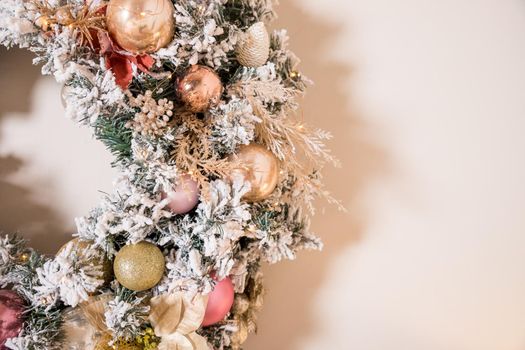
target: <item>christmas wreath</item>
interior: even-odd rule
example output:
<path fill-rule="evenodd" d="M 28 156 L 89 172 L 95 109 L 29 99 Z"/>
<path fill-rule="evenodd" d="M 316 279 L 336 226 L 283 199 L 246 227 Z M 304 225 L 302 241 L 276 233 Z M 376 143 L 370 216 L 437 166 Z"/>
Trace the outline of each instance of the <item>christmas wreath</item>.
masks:
<path fill-rule="evenodd" d="M 313 201 L 320 196 L 333 200 L 322 184 L 320 170 L 328 163 L 338 164 L 324 144 L 331 134 L 309 128 L 297 118 L 297 97 L 302 95 L 309 82 L 298 70 L 298 59 L 287 47 L 288 37 L 284 30 L 269 32 L 267 25 L 275 16 L 273 0 L 1 0 L 0 5 L 0 44 L 27 48 L 36 54 L 35 64 L 41 64 L 43 74 L 53 75 L 62 86 L 62 97 L 67 117 L 92 128 L 94 137 L 103 142 L 114 155 L 120 174 L 113 192 L 86 216 L 76 219 L 77 233 L 54 257 L 45 256 L 28 247 L 23 239 L 14 235 L 0 238 L 0 343 L 2 349 L 26 350 L 81 349 L 171 349 L 175 350 L 240 349 L 250 332 L 254 331 L 264 292 L 260 265 L 294 258 L 299 249 L 321 249 L 322 243 L 310 230 L 310 218 L 314 212 Z"/>

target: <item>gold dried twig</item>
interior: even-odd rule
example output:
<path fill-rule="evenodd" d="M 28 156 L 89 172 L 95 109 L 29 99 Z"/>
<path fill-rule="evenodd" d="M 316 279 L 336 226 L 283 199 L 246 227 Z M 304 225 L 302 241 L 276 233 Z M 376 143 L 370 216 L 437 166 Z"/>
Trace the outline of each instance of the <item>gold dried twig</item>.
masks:
<path fill-rule="evenodd" d="M 338 167 L 341 163 L 332 153 L 324 142 L 332 138 L 331 134 L 322 130 L 312 129 L 303 123 L 292 118 L 296 111 L 296 105 L 291 103 L 289 107 L 275 113 L 270 112 L 262 102 L 260 97 L 272 100 L 285 100 L 294 98 L 295 92 L 279 83 L 271 84 L 267 82 L 251 81 L 241 81 L 230 87 L 230 93 L 246 98 L 250 103 L 255 114 L 262 121 L 256 125 L 256 137 L 257 141 L 267 146 L 282 162 L 282 174 L 290 174 L 296 178 L 296 184 L 306 191 L 315 192 L 329 202 L 336 205 L 343 211 L 343 206 L 325 189 L 321 183 L 312 177 L 312 169 L 320 170 L 328 163 Z"/>
<path fill-rule="evenodd" d="M 329 163 L 339 167 L 339 162 L 324 143 L 332 137 L 330 133 L 321 130 L 311 129 L 303 123 L 297 121 L 292 118 L 296 111 L 294 105 L 275 114 L 270 112 L 257 96 L 261 94 L 263 87 L 267 90 L 262 94 L 266 98 L 280 100 L 293 98 L 293 92 L 279 83 L 273 84 L 269 88 L 267 82 L 263 83 L 251 81 L 241 81 L 231 87 L 230 92 L 248 99 L 256 116 L 261 119 L 261 123 L 256 125 L 256 138 L 268 147 L 280 159 L 287 162 L 292 162 L 295 167 L 303 167 L 297 159 L 302 155 L 317 165 Z"/>
<path fill-rule="evenodd" d="M 174 161 L 177 167 L 194 178 L 194 180 L 198 181 L 204 191 L 207 189 L 210 177 L 226 178 L 233 168 L 233 164 L 226 159 L 222 159 L 213 151 L 213 147 L 210 141 L 211 131 L 206 122 L 195 117 L 195 115 L 188 113 L 184 113 L 180 115 L 180 122 L 188 129 L 183 133 L 177 135 L 175 141 L 175 146 L 171 154 L 171 160 Z"/>
<path fill-rule="evenodd" d="M 96 7 L 94 7 L 86 3 L 79 8 L 70 5 L 66 5 L 58 7 L 52 7 L 47 0 L 31 0 L 29 7 L 40 14 L 35 23 L 35 24 L 45 31 L 48 31 L 51 26 L 58 25 L 68 28 L 79 34 L 79 44 L 83 47 L 86 43 L 93 48 L 93 32 L 106 30 L 106 25 L 105 16 L 102 11 L 106 5 L 104 2 Z"/>

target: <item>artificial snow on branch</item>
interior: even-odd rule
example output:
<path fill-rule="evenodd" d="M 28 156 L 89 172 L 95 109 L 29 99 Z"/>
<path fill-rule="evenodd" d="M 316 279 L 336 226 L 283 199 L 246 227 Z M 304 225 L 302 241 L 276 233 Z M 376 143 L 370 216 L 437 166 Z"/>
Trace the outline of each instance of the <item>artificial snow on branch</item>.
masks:
<path fill-rule="evenodd" d="M 174 347 L 186 349 L 238 350 L 256 326 L 257 313 L 263 305 L 262 265 L 295 258 L 300 249 L 322 249 L 322 242 L 310 229 L 315 200 L 321 196 L 338 205 L 323 186 L 321 171 L 326 165 L 339 163 L 326 145 L 332 134 L 307 126 L 298 115 L 298 96 L 303 96 L 310 82 L 299 70 L 299 59 L 289 50 L 286 30 L 268 31 L 268 23 L 276 17 L 274 0 L 5 0 L 0 3 L 0 45 L 19 46 L 36 53 L 35 64 L 42 64 L 42 74 L 52 75 L 61 85 L 66 117 L 91 129 L 94 137 L 104 143 L 115 158 L 112 165 L 120 172 L 113 191 L 104 195 L 100 203 L 86 215 L 76 219 L 76 238 L 51 258 L 27 248 L 25 241 L 15 237 L 0 238 L 0 286 L 19 295 L 26 307 L 20 331 L 0 341 L 0 346 L 18 350 L 61 349 L 63 344 L 72 349 L 100 350 L 126 348 L 150 350 Z M 167 305 L 178 324 L 166 323 L 159 305 Z M 152 254 L 123 254 L 132 248 L 147 249 Z M 97 319 L 89 321 L 89 307 L 97 305 Z M 123 270 L 130 279 L 145 279 L 135 284 L 118 277 Z M 83 332 L 95 322 L 99 331 Z"/>

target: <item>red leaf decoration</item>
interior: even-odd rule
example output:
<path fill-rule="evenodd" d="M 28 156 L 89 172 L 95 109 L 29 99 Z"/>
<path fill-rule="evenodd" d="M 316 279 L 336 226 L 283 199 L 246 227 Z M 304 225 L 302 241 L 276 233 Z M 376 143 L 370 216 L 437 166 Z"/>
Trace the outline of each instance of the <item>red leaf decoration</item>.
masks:
<path fill-rule="evenodd" d="M 111 69 L 115 78 L 117 84 L 123 89 L 127 89 L 131 82 L 133 78 L 133 71 L 131 62 L 124 56 L 117 54 L 113 54 L 105 55 L 106 61 L 106 68 Z"/>
<path fill-rule="evenodd" d="M 132 64 L 136 65 L 138 69 L 145 73 L 149 73 L 155 62 L 155 60 L 149 55 L 140 55 L 136 56 L 120 48 L 111 38 L 107 32 L 103 31 L 99 31 L 97 37 L 98 37 L 99 53 L 105 57 L 106 61 L 106 68 L 112 70 L 116 80 L 116 83 L 123 89 L 127 89 L 129 86 L 133 78 L 133 73 Z"/>

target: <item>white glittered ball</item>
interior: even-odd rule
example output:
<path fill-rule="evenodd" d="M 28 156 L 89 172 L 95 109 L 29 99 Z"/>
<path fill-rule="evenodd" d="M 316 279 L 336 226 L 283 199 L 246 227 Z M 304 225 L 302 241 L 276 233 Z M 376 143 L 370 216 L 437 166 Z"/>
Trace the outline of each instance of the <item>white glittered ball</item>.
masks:
<path fill-rule="evenodd" d="M 270 46 L 270 36 L 263 22 L 259 22 L 252 25 L 244 34 L 239 41 L 236 51 L 237 58 L 240 64 L 247 67 L 259 67 L 265 64 L 269 58 Z"/>

